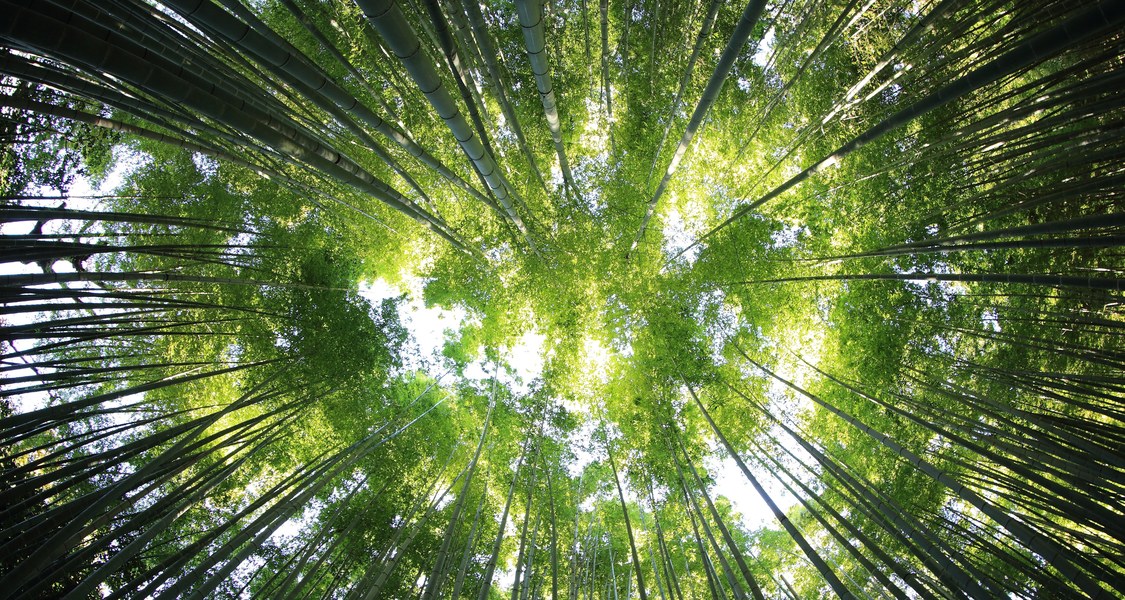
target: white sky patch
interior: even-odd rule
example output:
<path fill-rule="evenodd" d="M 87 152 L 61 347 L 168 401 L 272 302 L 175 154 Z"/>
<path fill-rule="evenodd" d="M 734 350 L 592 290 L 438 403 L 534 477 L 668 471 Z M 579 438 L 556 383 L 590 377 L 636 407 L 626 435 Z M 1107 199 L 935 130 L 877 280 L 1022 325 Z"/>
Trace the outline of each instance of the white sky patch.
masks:
<path fill-rule="evenodd" d="M 300 515 L 291 518 L 283 523 L 269 536 L 269 540 L 273 543 L 283 545 L 295 539 L 302 531 L 311 526 L 311 524 L 318 520 L 323 507 L 317 501 L 306 506 Z"/>
<path fill-rule="evenodd" d="M 766 33 L 758 44 L 757 48 L 752 58 L 752 62 L 760 68 L 765 68 L 768 60 L 772 53 L 775 39 L 774 29 L 771 27 Z"/>
<path fill-rule="evenodd" d="M 494 575 L 493 581 L 493 585 L 505 590 L 511 590 L 515 578 L 514 559 L 509 559 L 502 567 L 497 569 Z"/>
<path fill-rule="evenodd" d="M 486 365 L 483 361 L 473 361 L 473 362 L 466 366 L 464 373 L 465 378 L 476 381 L 483 381 L 492 377 L 494 375 L 490 365 Z"/>
<path fill-rule="evenodd" d="M 589 375 L 595 377 L 603 384 L 607 383 L 609 378 L 609 364 L 610 356 L 609 351 L 599 340 L 589 337 L 584 340 L 583 347 L 583 356 L 584 372 Z"/>
<path fill-rule="evenodd" d="M 663 230 L 663 251 L 669 257 L 675 256 L 696 241 L 697 237 L 688 227 L 686 220 L 678 208 L 673 208 L 664 215 Z M 699 255 L 701 248 L 697 246 L 688 252 L 678 259 L 685 260 L 690 264 L 695 262 Z"/>
<path fill-rule="evenodd" d="M 523 394 L 530 392 L 529 385 L 533 380 L 541 375 L 544 364 L 544 348 L 545 336 L 533 329 L 526 332 L 519 338 L 514 346 L 502 353 L 502 357 L 515 372 L 516 378 L 512 385 L 513 391 Z"/>
<path fill-rule="evenodd" d="M 751 532 L 764 527 L 776 528 L 780 526 L 770 509 L 732 458 L 718 448 L 716 441 L 712 440 L 712 453 L 703 459 L 704 465 L 713 476 L 716 482 L 712 490 L 713 497 L 724 496 L 729 500 L 743 527 Z M 796 498 L 789 494 L 781 484 L 752 461 L 743 456 L 744 461 L 772 499 L 784 513 L 797 502 Z"/>
<path fill-rule="evenodd" d="M 191 158 L 193 163 L 199 171 L 209 177 L 217 173 L 219 164 L 217 160 L 212 157 L 206 155 L 198 152 L 193 153 Z"/>
<path fill-rule="evenodd" d="M 609 380 L 609 370 L 612 351 L 596 339 L 591 337 L 586 337 L 583 343 L 580 359 L 581 367 L 577 375 L 578 391 L 583 394 L 589 395 L 603 387 Z M 585 404 L 577 400 L 569 398 L 564 398 L 560 401 L 569 411 L 589 414 Z"/>
<path fill-rule="evenodd" d="M 982 313 L 981 318 L 982 323 L 985 327 L 990 329 L 995 332 L 1001 332 L 1001 327 L 997 311 L 993 308 L 989 308 Z"/>
<path fill-rule="evenodd" d="M 549 170 L 549 177 L 550 183 L 554 189 L 562 190 L 565 184 L 565 181 L 561 167 L 556 152 L 551 162 Z"/>
<path fill-rule="evenodd" d="M 786 224 L 780 230 L 776 231 L 771 234 L 771 244 L 773 248 L 785 248 L 795 246 L 801 237 L 810 235 L 810 231 L 806 226 Z"/>
<path fill-rule="evenodd" d="M 448 309 L 438 306 L 426 307 L 423 298 L 422 288 L 423 282 L 417 277 L 405 277 L 401 288 L 397 287 L 380 278 L 372 282 L 360 283 L 359 290 L 361 295 L 376 305 L 387 299 L 406 295 L 406 301 L 399 305 L 399 316 L 401 324 L 409 332 L 409 341 L 417 347 L 417 354 L 406 353 L 403 358 L 407 369 L 425 369 L 442 361 L 441 352 L 448 335 L 458 332 L 467 316 L 465 310 L 459 307 Z"/>
<path fill-rule="evenodd" d="M 399 319 L 416 351 L 404 354 L 404 366 L 408 369 L 430 370 L 443 362 L 442 350 L 447 340 L 457 335 L 459 330 L 474 319 L 463 307 L 457 306 L 450 308 L 440 306 L 426 307 L 423 298 L 423 281 L 418 277 L 405 276 L 401 284 L 393 285 L 382 278 L 360 284 L 359 293 L 375 305 L 386 299 L 406 295 L 406 299 L 399 307 Z M 519 337 L 512 347 L 500 349 L 500 357 L 513 372 L 514 377 L 505 382 L 518 394 L 530 393 L 530 384 L 542 374 L 545 358 L 545 336 L 532 328 Z M 493 376 L 494 366 L 482 359 L 469 363 L 464 372 L 465 378 L 476 381 L 485 381 Z M 501 381 L 505 380 L 502 369 L 497 373 Z"/>
<path fill-rule="evenodd" d="M 795 416 L 812 409 L 813 403 L 807 397 L 792 390 L 776 378 L 769 378 L 766 389 L 766 395 L 769 399 L 771 409 L 778 412 L 774 414 Z M 783 372 L 782 367 L 775 365 L 774 372 L 798 385 L 802 385 L 801 378 L 798 372 Z"/>

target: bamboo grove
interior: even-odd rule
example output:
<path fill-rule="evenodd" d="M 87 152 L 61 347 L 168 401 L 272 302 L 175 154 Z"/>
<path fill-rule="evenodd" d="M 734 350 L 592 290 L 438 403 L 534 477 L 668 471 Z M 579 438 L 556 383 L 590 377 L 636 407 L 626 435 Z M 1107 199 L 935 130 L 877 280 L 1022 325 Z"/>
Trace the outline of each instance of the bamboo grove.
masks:
<path fill-rule="evenodd" d="M 1120 0 L 353 0 L 0 0 L 0 244 L 0 372 L 0 596 L 7 598 L 450 598 L 495 599 L 1116 598 L 1125 586 L 1125 314 L 1122 310 L 1125 160 L 1125 3 Z M 428 356 L 410 314 L 421 305 L 460 316 Z"/>

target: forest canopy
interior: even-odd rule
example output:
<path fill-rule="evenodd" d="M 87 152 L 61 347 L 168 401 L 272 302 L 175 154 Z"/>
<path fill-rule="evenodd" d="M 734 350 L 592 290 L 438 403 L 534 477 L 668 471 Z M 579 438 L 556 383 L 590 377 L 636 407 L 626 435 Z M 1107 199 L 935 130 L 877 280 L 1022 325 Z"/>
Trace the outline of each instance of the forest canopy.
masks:
<path fill-rule="evenodd" d="M 1122 309 L 1125 157 L 1125 2 L 1117 0 L 191 0 L 0 0 L 0 481 L 0 598 L 455 598 L 492 599 L 1115 598 L 1125 586 L 1125 313 Z"/>

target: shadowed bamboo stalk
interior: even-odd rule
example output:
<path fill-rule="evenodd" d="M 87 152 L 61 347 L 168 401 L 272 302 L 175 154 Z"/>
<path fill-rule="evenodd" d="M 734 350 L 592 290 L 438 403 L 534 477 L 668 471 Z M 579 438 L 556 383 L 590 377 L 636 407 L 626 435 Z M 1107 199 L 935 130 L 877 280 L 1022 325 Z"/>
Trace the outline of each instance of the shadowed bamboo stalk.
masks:
<path fill-rule="evenodd" d="M 359 4 L 365 15 L 405 67 L 430 104 L 444 122 L 482 177 L 487 181 L 492 193 L 497 199 L 510 219 L 517 227 L 531 250 L 538 254 L 537 247 L 521 217 L 516 211 L 513 201 L 518 199 L 510 196 L 508 186 L 504 185 L 503 174 L 494 157 L 486 152 L 480 140 L 474 133 L 460 112 L 430 60 L 424 53 L 417 36 L 394 0 L 360 0 Z"/>

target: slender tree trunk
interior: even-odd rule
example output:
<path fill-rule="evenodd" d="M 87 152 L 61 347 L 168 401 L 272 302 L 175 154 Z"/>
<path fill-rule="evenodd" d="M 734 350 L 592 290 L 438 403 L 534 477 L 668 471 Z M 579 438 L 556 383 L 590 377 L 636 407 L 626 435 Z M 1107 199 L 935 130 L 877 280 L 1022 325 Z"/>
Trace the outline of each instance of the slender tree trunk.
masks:
<path fill-rule="evenodd" d="M 746 6 L 723 53 L 705 88 L 663 177 L 648 204 L 638 232 L 631 245 L 627 258 L 636 248 L 643 236 L 657 204 L 662 196 L 690 145 L 695 133 L 718 96 L 737 57 L 753 30 L 766 4 L 765 0 L 750 0 Z"/>
<path fill-rule="evenodd" d="M 623 490 L 620 481 L 610 442 L 607 439 L 606 444 L 607 454 L 613 471 L 616 488 L 623 513 L 624 521 L 628 538 L 634 570 L 638 581 L 638 592 L 641 600 L 647 600 L 647 594 L 643 576 L 642 565 L 639 559 L 633 534 L 627 507 L 623 494 Z"/>
<path fill-rule="evenodd" d="M 685 382 L 690 394 L 716 436 L 763 500 L 777 519 L 833 589 L 839 597 L 853 600 L 854 596 L 842 583 L 808 542 L 803 535 L 776 504 L 739 456 L 713 421 L 692 388 Z"/>

